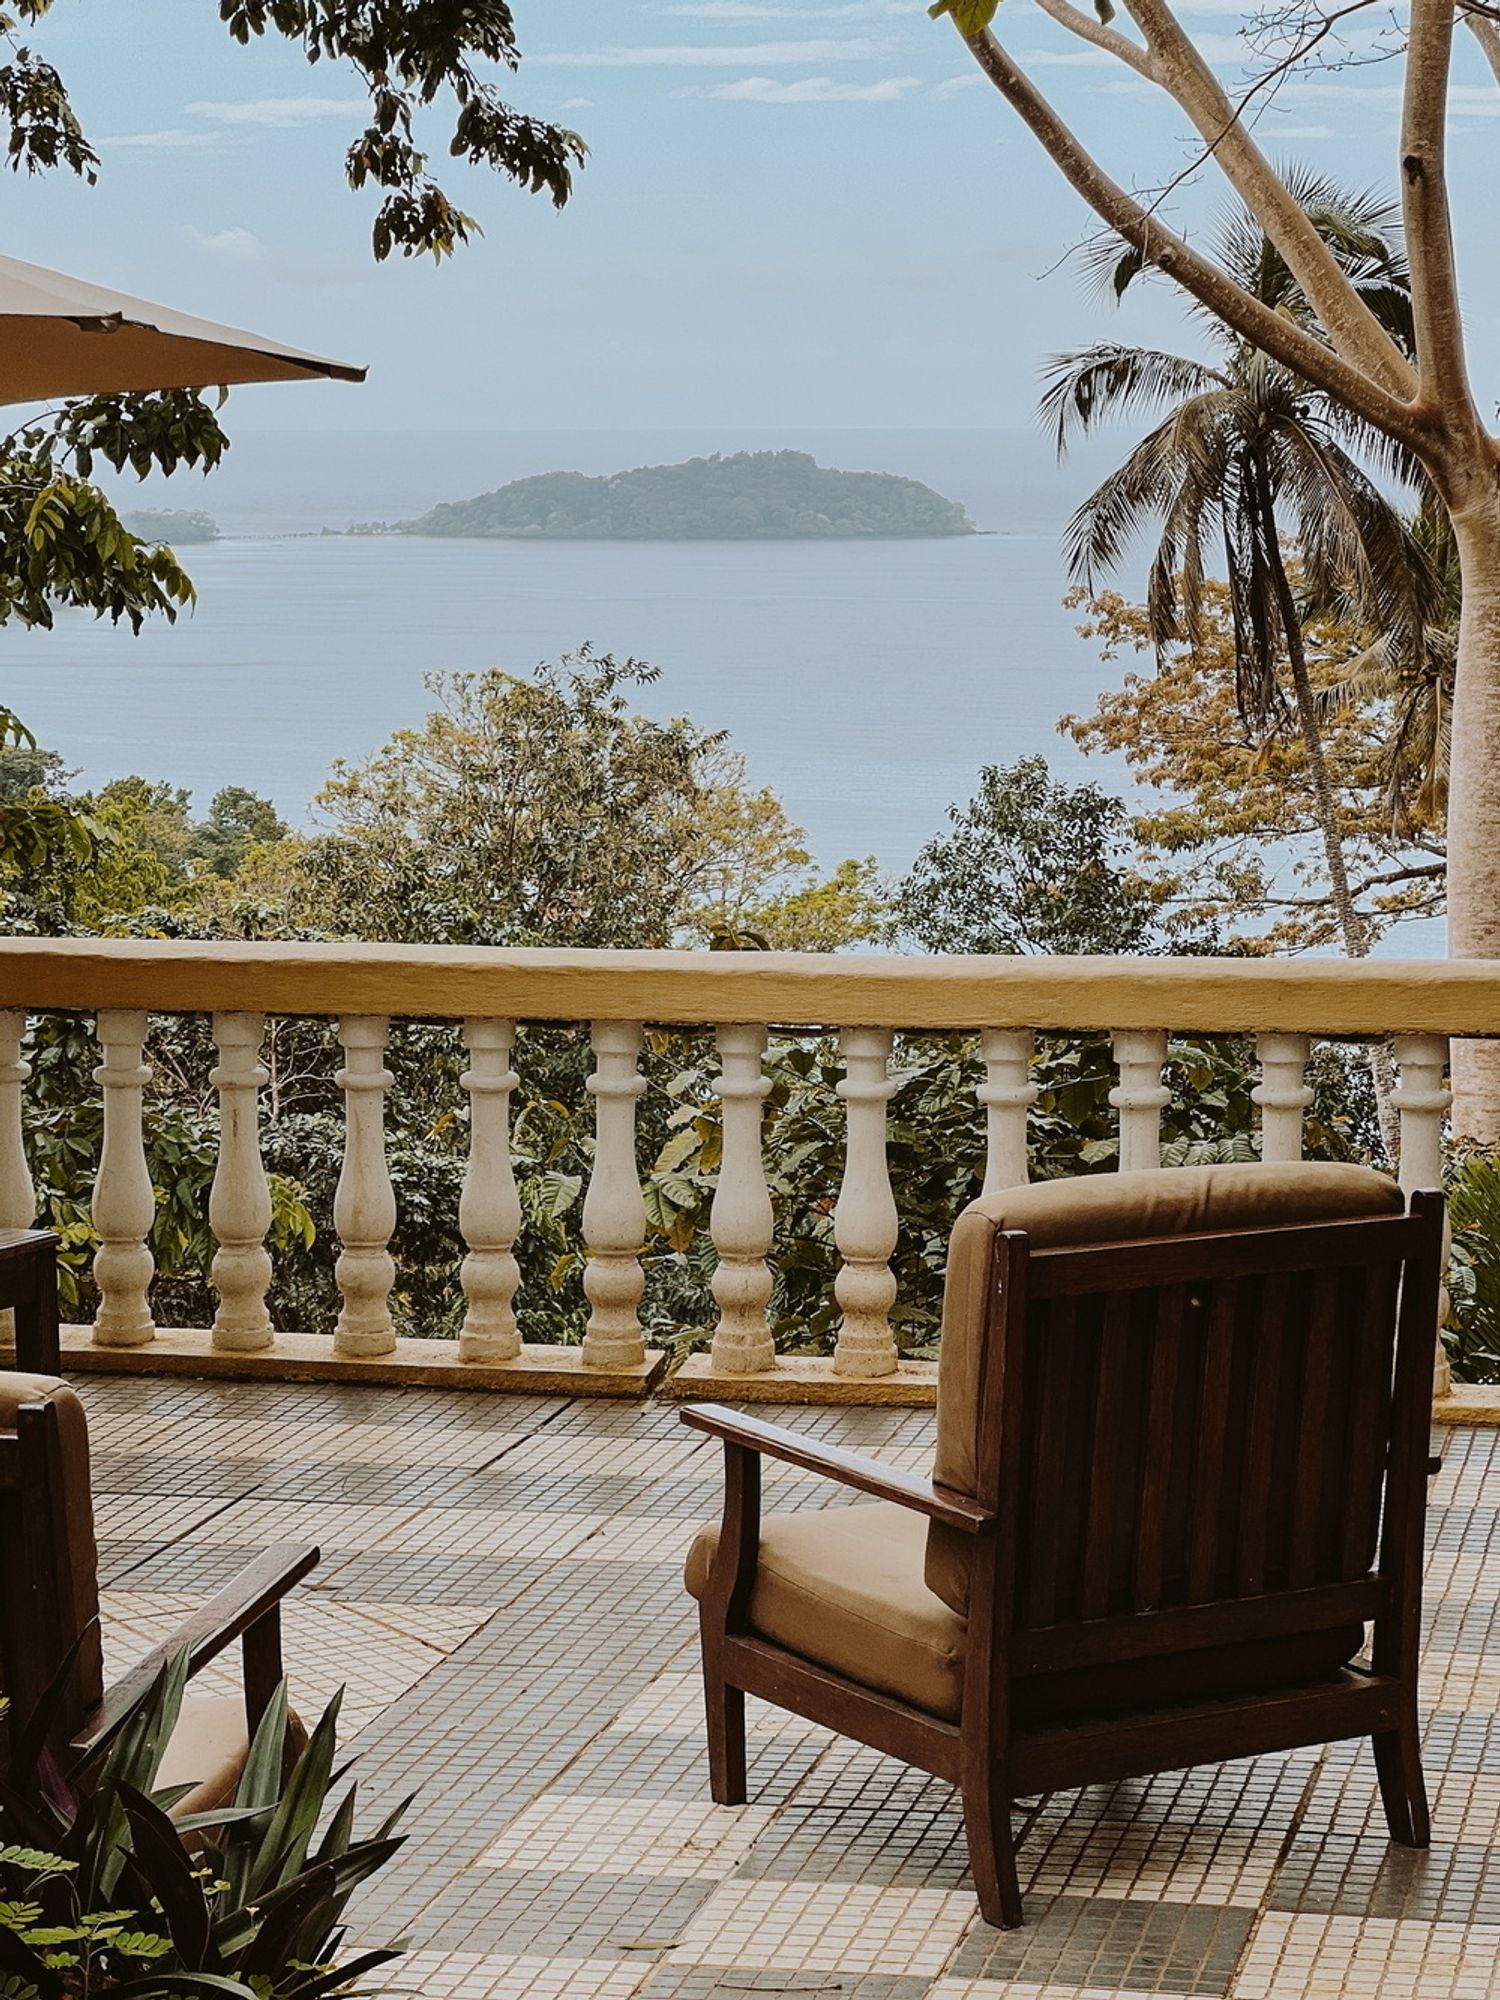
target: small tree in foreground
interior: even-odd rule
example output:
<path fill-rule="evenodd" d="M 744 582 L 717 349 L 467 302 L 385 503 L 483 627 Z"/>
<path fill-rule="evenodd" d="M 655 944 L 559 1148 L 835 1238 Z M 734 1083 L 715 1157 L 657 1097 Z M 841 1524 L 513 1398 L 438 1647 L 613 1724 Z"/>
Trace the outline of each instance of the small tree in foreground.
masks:
<path fill-rule="evenodd" d="M 1327 395 L 1394 454 L 1406 454 L 1422 467 L 1450 512 L 1462 577 L 1463 613 L 1455 675 L 1449 802 L 1449 940 L 1455 957 L 1500 957 L 1500 760 L 1493 752 L 1500 721 L 1500 441 L 1490 432 L 1469 377 L 1451 220 L 1446 157 L 1448 89 L 1459 19 L 1480 44 L 1500 86 L 1500 23 L 1487 5 L 1456 9 L 1452 0 L 1411 0 L 1405 43 L 1398 176 L 1411 285 L 1413 345 L 1410 359 L 1384 328 L 1301 204 L 1258 146 L 1246 114 L 1259 106 L 1271 81 L 1313 60 L 1333 30 L 1374 0 L 1328 8 L 1302 0 L 1275 15 L 1275 49 L 1262 76 L 1232 98 L 1166 0 L 1124 0 L 1128 26 L 1113 24 L 1109 5 L 1088 13 L 1068 0 L 1036 0 L 1050 18 L 1163 94 L 1193 124 L 1205 150 L 1292 273 L 1313 319 L 1307 326 L 1265 304 L 1160 217 L 1158 206 L 1127 191 L 1085 147 L 993 30 L 1000 0 L 936 0 L 933 13 L 950 15 L 980 69 L 1029 128 L 1073 188 L 1144 264 L 1165 275 L 1242 339 Z M 1455 1125 L 1474 1136 L 1500 1139 L 1500 1042 L 1454 1045 Z"/>

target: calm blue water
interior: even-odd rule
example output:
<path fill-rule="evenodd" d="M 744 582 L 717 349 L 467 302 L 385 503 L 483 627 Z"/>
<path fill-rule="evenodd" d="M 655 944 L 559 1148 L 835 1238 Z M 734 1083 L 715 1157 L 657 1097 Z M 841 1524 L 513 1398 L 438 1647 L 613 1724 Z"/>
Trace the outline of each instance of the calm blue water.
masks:
<path fill-rule="evenodd" d="M 247 784 L 299 822 L 334 758 L 359 759 L 427 712 L 424 672 L 498 665 L 519 672 L 587 641 L 663 669 L 640 705 L 728 731 L 756 783 L 774 786 L 824 862 L 866 853 L 901 871 L 954 803 L 970 797 L 979 765 L 1042 750 L 1060 773 L 1130 789 L 1122 768 L 1080 757 L 1055 726 L 1117 678 L 1074 633 L 1057 543 L 1066 514 L 1109 455 L 1059 471 L 1035 434 L 995 433 L 682 433 L 245 436 L 215 476 L 129 489 L 137 504 L 206 507 L 234 539 L 184 552 L 201 596 L 195 615 L 139 636 L 65 615 L 52 634 L 3 632 L 3 698 L 91 784 L 129 771 L 191 788 L 201 808 L 221 784 Z M 932 542 L 741 544 L 571 544 L 286 538 L 363 519 L 399 519 L 528 473 L 565 466 L 597 473 L 709 451 L 777 445 L 811 449 L 825 462 L 919 476 L 964 504 L 989 535 Z M 1432 926 L 1408 926 L 1399 950 L 1440 951 Z"/>

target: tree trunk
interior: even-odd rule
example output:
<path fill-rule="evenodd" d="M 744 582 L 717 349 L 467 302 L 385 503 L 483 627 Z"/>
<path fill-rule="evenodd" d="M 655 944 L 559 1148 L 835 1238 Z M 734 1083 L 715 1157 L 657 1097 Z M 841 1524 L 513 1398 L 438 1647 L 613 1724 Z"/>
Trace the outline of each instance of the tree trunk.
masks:
<path fill-rule="evenodd" d="M 1453 706 L 1448 821 L 1448 939 L 1451 958 L 1500 958 L 1500 491 L 1492 471 L 1476 504 L 1452 509 L 1462 580 L 1462 607 Z M 1500 1144 L 1500 1041 L 1454 1041 L 1452 1055 L 1454 1132 L 1490 1144 Z"/>

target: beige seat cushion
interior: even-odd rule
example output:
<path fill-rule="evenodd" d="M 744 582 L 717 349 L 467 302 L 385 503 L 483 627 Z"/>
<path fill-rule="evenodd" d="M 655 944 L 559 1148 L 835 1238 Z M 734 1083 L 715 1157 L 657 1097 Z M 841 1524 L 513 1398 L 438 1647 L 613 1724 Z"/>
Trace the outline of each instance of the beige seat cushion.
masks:
<path fill-rule="evenodd" d="M 976 1426 L 991 1255 L 997 1231 L 1025 1231 L 1034 1250 L 1108 1243 L 1235 1229 L 1270 1227 L 1399 1214 L 1405 1203 L 1394 1181 L 1365 1167 L 1337 1164 L 1299 1163 L 1283 1165 L 1246 1164 L 1108 1174 L 1037 1183 L 979 1198 L 960 1216 L 950 1242 L 942 1328 L 934 1480 L 963 1494 L 975 1494 L 978 1474 Z M 965 1537 L 934 1522 L 929 1535 L 925 1574 L 928 1586 L 960 1614 L 967 1608 L 969 1551 Z"/>
<path fill-rule="evenodd" d="M 189 1783 L 193 1788 L 171 1811 L 173 1819 L 208 1811 L 232 1802 L 249 1753 L 244 1700 L 238 1695 L 224 1696 L 188 1691 L 184 1696 L 178 1722 L 164 1752 L 156 1783 L 158 1790 Z"/>
<path fill-rule="evenodd" d="M 965 1623 L 926 1587 L 923 1577 L 926 1518 L 900 1506 L 881 1502 L 766 1517 L 762 1521 L 756 1584 L 748 1610 L 754 1633 L 871 1688 L 943 1717 L 955 1720 L 960 1712 Z M 685 1583 L 695 1597 L 703 1596 L 718 1535 L 717 1523 L 700 1530 L 687 1559 Z"/>

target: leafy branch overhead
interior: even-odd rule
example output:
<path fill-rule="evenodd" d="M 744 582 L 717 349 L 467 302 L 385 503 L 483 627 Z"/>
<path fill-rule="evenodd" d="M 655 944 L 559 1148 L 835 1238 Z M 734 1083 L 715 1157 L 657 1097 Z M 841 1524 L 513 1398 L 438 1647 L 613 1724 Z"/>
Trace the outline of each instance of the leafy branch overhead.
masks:
<path fill-rule="evenodd" d="M 513 107 L 483 73 L 484 65 L 515 72 L 521 60 L 512 10 L 505 0 L 219 0 L 218 13 L 234 40 L 245 45 L 259 37 L 276 36 L 300 46 L 309 64 L 331 61 L 351 64 L 369 95 L 369 121 L 345 153 L 346 174 L 352 188 L 376 187 L 383 197 L 372 228 L 373 254 L 381 261 L 393 250 L 442 258 L 479 230 L 474 218 L 458 207 L 429 170 L 429 154 L 416 138 L 419 115 L 444 102 L 452 116 L 448 155 L 502 173 L 529 192 L 547 193 L 560 208 L 588 151 L 578 133 Z M 58 70 L 16 39 L 24 25 L 36 23 L 51 10 L 52 0 L 14 0 L 0 15 L 0 35 L 10 46 L 10 59 L 0 70 L 0 120 L 8 125 L 7 152 L 12 169 L 35 172 L 65 165 L 92 184 L 99 174 L 99 158 L 83 133 Z"/>

